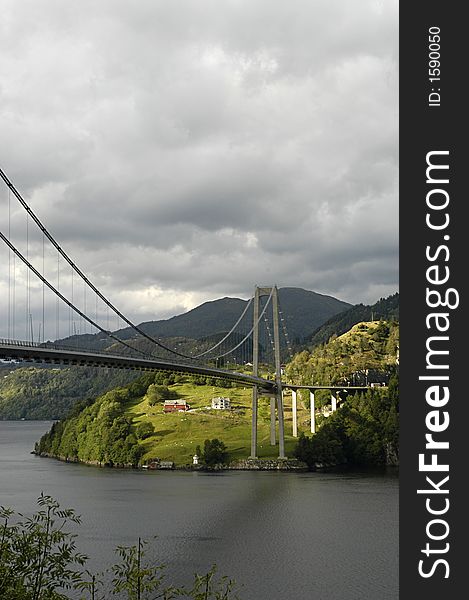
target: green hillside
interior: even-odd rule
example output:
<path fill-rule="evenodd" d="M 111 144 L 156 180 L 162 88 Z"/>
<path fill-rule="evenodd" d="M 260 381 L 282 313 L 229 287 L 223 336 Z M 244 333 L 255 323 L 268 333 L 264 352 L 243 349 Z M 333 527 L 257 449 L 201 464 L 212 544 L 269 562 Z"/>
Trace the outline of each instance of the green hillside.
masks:
<path fill-rule="evenodd" d="M 125 387 L 110 391 L 95 400 L 76 406 L 70 417 L 54 425 L 51 433 L 43 437 L 38 448 L 40 452 L 67 459 L 113 465 L 134 465 L 155 458 L 174 461 L 180 465 L 190 464 L 197 446 L 203 446 L 205 440 L 218 438 L 226 444 L 231 459 L 246 458 L 250 452 L 251 416 L 251 388 L 234 387 L 230 382 L 208 378 L 158 373 L 145 375 Z M 390 373 L 396 371 L 396 355 L 398 344 L 398 328 L 395 323 L 375 321 L 357 324 L 349 332 L 312 351 L 297 354 L 286 368 L 286 378 L 297 383 L 334 384 L 342 381 L 357 371 L 370 369 Z M 262 458 L 273 458 L 277 456 L 277 448 L 270 446 L 269 398 L 261 398 L 259 409 L 259 440 L 258 455 Z M 292 435 L 291 394 L 285 394 L 285 409 L 286 453 L 292 457 L 297 441 Z M 309 394 L 299 395 L 299 432 L 308 432 L 310 426 L 309 415 Z M 163 413 L 164 398 L 177 398 L 188 402 L 192 410 L 168 414 Z M 210 409 L 211 399 L 218 396 L 230 397 L 232 410 L 220 411 Z M 379 440 L 379 428 L 373 434 Z"/>
<path fill-rule="evenodd" d="M 359 304 L 351 307 L 332 317 L 318 327 L 306 341 L 311 348 L 328 342 L 332 335 L 340 335 L 346 332 L 358 323 L 365 321 L 382 319 L 389 321 L 399 321 L 399 294 L 396 293 L 386 298 L 382 298 L 372 305 Z"/>
<path fill-rule="evenodd" d="M 174 396 L 187 400 L 191 407 L 190 412 L 163 414 L 163 400 L 152 407 L 149 403 L 148 389 L 155 381 L 162 383 L 162 374 L 144 376 L 128 386 L 108 392 L 95 401 L 77 406 L 70 417 L 54 425 L 50 433 L 43 436 L 37 448 L 39 452 L 67 459 L 113 465 L 132 465 L 153 458 L 175 461 L 178 465 L 190 464 L 197 445 L 203 446 L 206 439 L 218 438 L 226 444 L 231 459 L 246 458 L 250 451 L 251 419 L 251 389 L 218 385 L 196 385 L 194 378 L 170 376 L 170 381 L 177 380 L 167 386 Z M 276 458 L 279 449 L 270 445 L 269 413 L 270 399 L 261 397 L 259 403 L 258 428 L 258 457 L 263 458 Z M 285 396 L 286 452 L 292 457 L 296 441 L 292 436 L 291 401 Z M 231 399 L 232 411 L 220 411 L 209 409 L 212 397 L 227 396 Z M 300 403 L 298 414 L 301 431 L 309 426 L 307 405 Z M 153 425 L 153 432 L 143 439 L 139 439 L 139 426 L 143 421 Z"/>
<path fill-rule="evenodd" d="M 133 381 L 138 375 L 133 371 L 119 370 L 100 368 L 80 367 L 54 368 L 37 366 L 22 368 L 1 367 L 0 372 L 0 419 L 4 420 L 35 419 L 58 419 L 63 418 L 77 401 L 88 398 L 94 398 L 108 390 Z"/>
<path fill-rule="evenodd" d="M 397 360 L 399 343 L 399 327 L 397 323 L 388 321 L 360 322 L 353 326 L 351 330 L 337 337 L 333 335 L 328 343 L 319 346 L 310 351 L 304 351 L 297 354 L 287 366 L 286 373 L 288 378 L 293 381 L 302 383 L 332 385 L 350 382 L 352 376 L 371 370 L 377 373 L 390 374 L 395 370 Z"/>
<path fill-rule="evenodd" d="M 80 367 L 60 368 L 31 368 L 0 366 L 0 419 L 61 419 L 77 401 L 97 396 L 108 390 L 132 381 L 136 376 L 133 372 L 100 370 Z M 163 321 L 155 321 L 141 324 L 142 328 L 153 336 L 163 338 L 164 344 L 184 354 L 202 352 L 214 345 L 237 320 L 247 302 L 236 298 L 224 298 L 207 302 L 188 312 Z M 350 305 L 334 298 L 298 288 L 280 288 L 279 300 L 286 326 L 291 340 L 303 338 L 305 332 L 313 329 L 332 316 L 347 309 Z M 111 352 L 126 353 L 124 348 L 104 333 L 76 335 L 60 341 L 64 345 Z M 117 335 L 142 351 L 152 353 L 155 347 L 148 341 L 128 328 L 118 331 Z M 234 356 L 238 364 L 246 357 L 245 345 L 241 345 Z M 159 353 L 162 357 L 173 358 L 170 354 Z M 232 365 L 224 364 L 228 369 Z"/>
<path fill-rule="evenodd" d="M 204 303 L 186 313 L 165 320 L 145 322 L 140 324 L 141 329 L 151 336 L 166 340 L 177 338 L 175 347 L 182 351 L 190 349 L 194 341 L 229 331 L 246 306 L 247 301 L 228 297 Z M 299 288 L 279 288 L 279 301 L 288 332 L 292 340 L 304 338 L 306 332 L 314 330 L 331 317 L 349 308 L 350 304 L 332 297 Z M 110 346 L 110 341 L 103 333 L 93 335 L 89 334 L 70 337 L 59 341 L 65 345 L 82 346 L 91 349 L 101 350 Z M 114 333 L 122 340 L 132 340 L 139 336 L 131 328 L 124 328 Z M 248 315 L 252 321 L 252 311 Z M 165 343 L 171 347 L 171 343 Z"/>

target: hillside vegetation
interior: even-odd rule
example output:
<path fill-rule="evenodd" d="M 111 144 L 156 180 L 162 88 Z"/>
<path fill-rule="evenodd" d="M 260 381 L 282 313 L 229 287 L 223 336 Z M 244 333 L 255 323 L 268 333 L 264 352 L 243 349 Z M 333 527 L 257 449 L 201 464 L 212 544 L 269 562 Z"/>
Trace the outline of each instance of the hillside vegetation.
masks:
<path fill-rule="evenodd" d="M 314 348 L 319 345 L 326 343 L 334 335 L 340 335 L 348 331 L 355 325 L 363 321 L 378 320 L 392 321 L 395 322 L 399 320 L 399 294 L 396 293 L 386 298 L 382 298 L 372 305 L 357 304 L 333 316 L 315 330 L 307 341 L 309 346 Z"/>
<path fill-rule="evenodd" d="M 9 368 L 3 367 L 0 371 L 0 420 L 37 419 L 53 420 L 63 418 L 77 401 L 98 396 L 106 391 L 134 380 L 138 376 L 132 371 L 126 371 L 89 367 L 48 368 L 43 367 Z"/>
<path fill-rule="evenodd" d="M 105 465 L 133 466 L 155 459 L 174 461 L 178 465 L 190 464 L 198 446 L 203 446 L 206 439 L 220 439 L 226 445 L 230 459 L 245 458 L 250 454 L 251 412 L 251 388 L 234 387 L 230 382 L 211 378 L 157 373 L 144 375 L 129 385 L 108 392 L 97 399 L 76 406 L 69 418 L 55 424 L 39 443 L 38 452 L 66 459 Z M 396 355 L 398 343 L 398 329 L 395 323 L 376 321 L 358 324 L 345 334 L 314 350 L 296 355 L 286 369 L 286 376 L 296 383 L 334 384 L 349 378 L 357 371 L 371 369 L 390 374 L 396 371 Z M 397 447 L 388 445 L 396 438 L 397 418 L 397 393 L 391 399 L 387 391 L 379 390 L 364 396 L 347 399 L 337 414 L 348 415 L 348 421 L 341 421 L 339 430 L 328 423 L 339 423 L 336 414 L 323 424 L 315 444 L 326 440 L 321 447 L 338 448 L 335 458 L 336 463 L 343 456 L 352 463 L 362 459 L 374 464 L 384 460 L 387 451 L 397 454 Z M 276 458 L 279 449 L 270 445 L 269 399 L 261 397 L 259 403 L 258 436 L 258 456 L 262 458 Z M 284 399 L 285 409 L 286 453 L 292 457 L 297 441 L 292 436 L 291 398 L 287 391 Z M 309 431 L 309 394 L 299 394 L 298 431 L 305 433 Z M 186 400 L 191 407 L 190 411 L 165 414 L 163 410 L 164 398 Z M 211 410 L 211 399 L 218 396 L 230 396 L 232 409 L 227 411 Z M 318 456 L 317 449 L 305 454 L 311 464 L 311 455 Z M 358 448 L 374 447 L 369 455 Z M 302 438 L 301 444 L 309 443 Z M 319 425 L 322 417 L 318 415 Z"/>
<path fill-rule="evenodd" d="M 251 416 L 251 388 L 231 387 L 229 382 L 217 382 L 198 377 L 169 376 L 158 373 L 143 376 L 128 386 L 110 391 L 93 402 L 86 402 L 76 406 L 68 418 L 53 425 L 51 431 L 42 438 L 37 447 L 37 452 L 71 460 L 76 460 L 104 465 L 132 466 L 155 458 L 174 461 L 180 465 L 190 464 L 198 445 L 203 447 L 205 439 L 221 438 L 227 447 L 231 459 L 246 458 L 250 450 Z M 261 397 L 259 402 L 258 429 L 258 455 L 262 458 L 276 458 L 279 449 L 270 445 L 269 412 L 270 400 Z M 156 383 L 166 385 L 172 396 L 187 400 L 191 407 L 189 412 L 163 414 L 163 400 L 154 402 L 151 397 L 151 386 Z M 286 416 L 286 450 L 292 455 L 296 440 L 292 437 L 291 408 L 287 399 Z M 210 410 L 211 399 L 217 396 L 230 396 L 232 411 Z M 299 421 L 306 427 L 308 413 L 306 405 L 301 405 L 299 412 Z M 141 435 L 141 423 L 148 423 L 152 426 Z"/>
<path fill-rule="evenodd" d="M 349 384 L 353 382 L 359 384 L 366 383 L 361 381 L 368 371 L 389 376 L 395 369 L 397 360 L 399 343 L 399 327 L 396 322 L 382 321 L 360 322 L 353 326 L 350 331 L 337 337 L 333 335 L 328 343 L 319 346 L 310 351 L 303 351 L 295 355 L 292 361 L 287 365 L 286 372 L 288 379 L 299 383 L 321 385 Z"/>
<path fill-rule="evenodd" d="M 294 455 L 314 469 L 318 465 L 397 465 L 399 461 L 399 413 L 398 366 L 399 328 L 395 321 L 369 321 L 356 324 L 349 331 L 338 337 L 333 335 L 328 343 L 316 347 L 311 352 L 305 351 L 297 354 L 287 366 L 288 379 L 302 383 L 332 385 L 348 384 L 365 385 L 373 382 L 386 381 L 389 385 L 385 388 L 373 388 L 361 393 L 341 395 L 342 401 L 339 409 L 326 418 L 318 416 L 318 432 L 313 436 L 301 436 Z M 330 393 L 316 392 L 317 407 L 329 403 Z"/>
<path fill-rule="evenodd" d="M 349 395 L 341 407 L 326 419 L 322 419 L 317 433 L 310 437 L 302 435 L 295 450 L 295 457 L 307 463 L 309 467 L 341 465 L 363 465 L 367 466 L 386 465 L 398 466 L 399 462 L 399 407 L 398 378 L 397 373 L 390 378 L 389 388 L 379 388 L 368 390 L 364 393 Z"/>
<path fill-rule="evenodd" d="M 171 347 L 175 347 L 184 352 L 190 351 L 195 341 L 229 331 L 248 304 L 246 300 L 227 297 L 204 303 L 187 312 L 165 320 L 144 322 L 139 325 L 144 332 L 152 336 L 176 343 L 165 343 Z M 300 288 L 279 288 L 279 301 L 291 340 L 304 338 L 305 332 L 314 330 L 334 315 L 348 309 L 351 305 L 336 298 Z M 82 346 L 90 349 L 101 350 L 108 348 L 111 343 L 108 337 L 101 333 L 93 335 L 89 334 L 73 336 L 60 341 L 64 345 Z M 114 332 L 121 340 L 134 340 L 140 338 L 133 329 L 125 328 Z M 247 318 L 253 319 L 252 306 Z"/>
<path fill-rule="evenodd" d="M 134 372 L 79 367 L 61 368 L 26 367 L 1 367 L 0 372 L 0 419 L 62 419 L 76 402 L 96 397 L 111 389 L 127 384 L 137 378 Z M 184 354 L 201 353 L 217 343 L 232 326 L 245 308 L 247 301 L 236 298 L 224 298 L 205 303 L 183 314 L 164 320 L 142 323 L 141 328 L 151 335 L 162 338 L 167 346 Z M 347 309 L 350 305 L 334 298 L 299 288 L 280 288 L 279 297 L 283 315 L 291 340 L 302 338 L 305 332 L 313 329 L 332 316 Z M 76 348 L 125 354 L 125 348 L 102 333 L 75 335 L 58 342 Z M 154 351 L 154 344 L 127 328 L 114 333 L 144 352 L 150 353 Z M 233 356 L 221 361 L 218 367 L 239 369 L 239 364 L 247 355 L 246 344 L 240 346 Z M 238 333 L 239 339 L 233 336 L 233 343 L 241 341 L 242 337 Z M 171 359 L 175 357 L 168 352 L 164 357 Z M 237 365 L 227 363 L 229 359 L 237 361 Z"/>

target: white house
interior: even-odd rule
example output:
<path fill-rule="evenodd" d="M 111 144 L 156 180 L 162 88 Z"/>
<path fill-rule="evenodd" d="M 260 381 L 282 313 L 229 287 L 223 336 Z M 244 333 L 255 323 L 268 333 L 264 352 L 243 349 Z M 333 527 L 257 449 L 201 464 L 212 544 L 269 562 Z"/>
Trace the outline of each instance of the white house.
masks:
<path fill-rule="evenodd" d="M 229 410 L 231 407 L 230 402 L 230 398 L 222 397 L 217 397 L 212 399 L 211 403 L 211 407 L 212 409 L 223 410 Z"/>

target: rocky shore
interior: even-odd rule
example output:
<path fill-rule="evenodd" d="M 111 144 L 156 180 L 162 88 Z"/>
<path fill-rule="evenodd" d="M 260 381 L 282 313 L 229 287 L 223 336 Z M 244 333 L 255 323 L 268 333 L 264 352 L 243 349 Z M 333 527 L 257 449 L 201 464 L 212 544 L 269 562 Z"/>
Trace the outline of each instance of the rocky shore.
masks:
<path fill-rule="evenodd" d="M 129 464 L 110 464 L 97 461 L 81 461 L 74 457 L 57 456 L 49 453 L 39 453 L 33 450 L 32 454 L 48 458 L 53 458 L 65 462 L 84 464 L 104 468 L 118 468 L 127 469 L 131 468 L 149 470 L 175 470 L 198 471 L 215 471 L 238 470 L 273 471 L 308 471 L 308 467 L 305 463 L 293 458 L 285 459 L 244 459 L 231 462 L 227 465 L 220 464 L 212 466 L 200 465 L 176 465 L 170 461 L 161 461 L 157 459 L 150 461 L 146 464 L 136 466 Z"/>

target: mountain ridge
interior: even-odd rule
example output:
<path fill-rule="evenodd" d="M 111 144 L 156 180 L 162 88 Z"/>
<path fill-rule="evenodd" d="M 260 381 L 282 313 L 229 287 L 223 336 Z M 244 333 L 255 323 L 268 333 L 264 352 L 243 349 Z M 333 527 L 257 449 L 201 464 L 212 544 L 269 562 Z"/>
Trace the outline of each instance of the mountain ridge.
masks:
<path fill-rule="evenodd" d="M 358 304 L 354 305 L 342 312 L 334 315 L 313 331 L 310 335 L 304 339 L 308 346 L 315 347 L 321 344 L 327 343 L 332 335 L 340 336 L 351 329 L 355 325 L 361 322 L 376 319 L 381 319 L 393 321 L 399 321 L 399 293 L 397 292 L 385 298 L 381 298 L 372 305 Z"/>
<path fill-rule="evenodd" d="M 182 337 L 198 340 L 219 333 L 229 331 L 235 323 L 249 301 L 238 298 L 225 297 L 208 301 L 186 312 L 166 319 L 142 322 L 138 325 L 146 334 L 160 339 Z M 282 310 L 287 330 L 292 340 L 304 338 L 304 332 L 314 330 L 331 317 L 351 307 L 351 304 L 328 295 L 295 287 L 279 288 L 279 303 Z M 103 333 L 73 336 L 57 340 L 58 343 L 68 344 L 72 341 L 77 342 L 86 341 L 88 346 L 101 349 L 108 340 Z M 122 340 L 128 340 L 136 337 L 135 331 L 129 327 L 112 332 Z"/>

